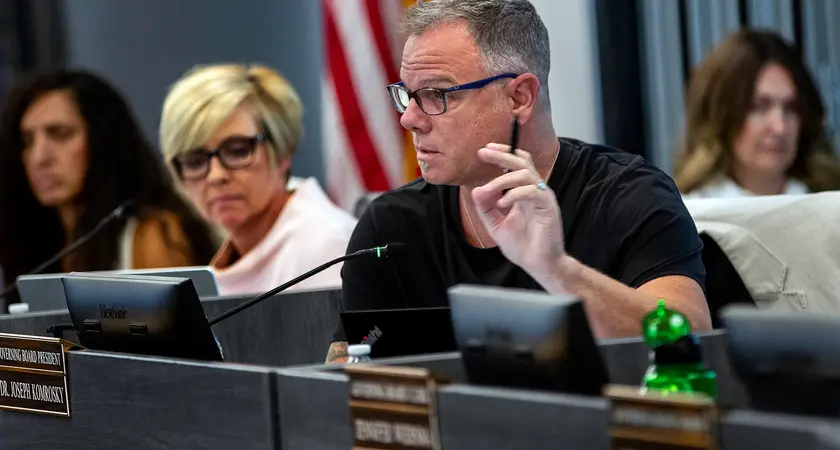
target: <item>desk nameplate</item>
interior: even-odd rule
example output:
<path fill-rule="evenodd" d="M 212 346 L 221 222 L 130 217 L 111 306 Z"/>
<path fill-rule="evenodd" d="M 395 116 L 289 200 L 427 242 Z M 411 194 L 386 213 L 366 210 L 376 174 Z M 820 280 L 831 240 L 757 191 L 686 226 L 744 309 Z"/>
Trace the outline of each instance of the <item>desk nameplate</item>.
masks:
<path fill-rule="evenodd" d="M 612 400 L 610 419 L 610 434 L 614 450 L 713 450 L 717 448 L 716 441 L 717 414 L 714 402 L 705 395 L 693 395 L 678 393 L 662 393 L 640 389 L 640 387 L 608 385 L 603 394 Z"/>
<path fill-rule="evenodd" d="M 67 392 L 67 377 L 36 373 L 28 373 L 17 371 L 6 371 L 0 370 L 0 409 L 15 411 L 45 414 L 69 417 L 70 413 Z"/>
<path fill-rule="evenodd" d="M 436 405 L 436 389 L 440 382 L 426 369 L 406 367 L 380 366 L 363 364 L 348 366 L 344 369 L 349 378 L 348 394 L 352 428 L 354 435 L 354 449 L 379 450 L 401 450 L 440 449 L 440 441 Z"/>
<path fill-rule="evenodd" d="M 59 339 L 37 336 L 29 336 L 0 333 L 0 370 L 13 370 L 36 371 L 61 375 L 66 375 L 63 341 Z"/>
<path fill-rule="evenodd" d="M 56 338 L 0 333 L 0 409 L 5 410 L 70 417 L 70 410 L 67 378 L 66 351 L 80 347 L 70 342 Z"/>
<path fill-rule="evenodd" d="M 429 449 L 435 448 L 434 435 L 435 430 L 427 414 L 413 412 L 409 409 L 380 409 L 357 403 L 351 403 L 352 427 L 355 439 L 355 448 L 400 450 Z"/>

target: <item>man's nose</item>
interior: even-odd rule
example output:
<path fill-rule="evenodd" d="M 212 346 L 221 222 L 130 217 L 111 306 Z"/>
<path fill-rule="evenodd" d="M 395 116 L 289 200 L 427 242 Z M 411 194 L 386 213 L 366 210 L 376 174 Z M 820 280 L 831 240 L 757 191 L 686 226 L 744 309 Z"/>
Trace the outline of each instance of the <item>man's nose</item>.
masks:
<path fill-rule="evenodd" d="M 417 133 L 423 133 L 429 131 L 431 123 L 428 115 L 421 110 L 415 99 L 412 99 L 400 119 L 400 124 L 407 130 Z"/>

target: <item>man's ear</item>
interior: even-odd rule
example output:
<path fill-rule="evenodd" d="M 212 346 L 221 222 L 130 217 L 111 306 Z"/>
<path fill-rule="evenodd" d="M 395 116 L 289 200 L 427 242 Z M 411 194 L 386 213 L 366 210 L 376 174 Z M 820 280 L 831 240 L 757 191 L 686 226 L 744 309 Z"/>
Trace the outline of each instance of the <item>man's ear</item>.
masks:
<path fill-rule="evenodd" d="M 523 124 L 528 122 L 532 116 L 534 111 L 538 107 L 539 99 L 539 94 L 541 86 L 539 79 L 533 73 L 524 73 L 513 80 L 508 84 L 507 88 L 513 103 L 513 112 L 518 115 L 521 123 Z"/>

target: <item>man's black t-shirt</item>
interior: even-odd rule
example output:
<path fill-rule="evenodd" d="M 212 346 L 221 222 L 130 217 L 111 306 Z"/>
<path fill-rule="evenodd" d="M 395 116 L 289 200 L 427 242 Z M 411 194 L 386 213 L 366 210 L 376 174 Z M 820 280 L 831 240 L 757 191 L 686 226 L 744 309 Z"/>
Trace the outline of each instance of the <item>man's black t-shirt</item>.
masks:
<path fill-rule="evenodd" d="M 634 288 L 656 278 L 671 275 L 683 275 L 694 279 L 703 286 L 705 274 L 701 259 L 702 244 L 694 224 L 672 179 L 640 157 L 607 147 L 561 138 L 559 154 L 548 183 L 557 196 L 561 211 L 567 252 L 582 263 Z M 348 253 L 393 242 L 405 243 L 405 256 L 384 261 L 357 259 L 344 262 L 343 271 L 343 310 L 361 310 L 448 306 L 447 288 L 463 283 L 545 290 L 524 271 L 507 260 L 498 248 L 480 249 L 469 244 L 464 236 L 459 210 L 459 191 L 457 186 L 433 185 L 418 179 L 398 189 L 381 195 L 370 204 L 357 225 L 348 246 Z M 345 340 L 342 329 L 338 326 L 334 340 Z"/>

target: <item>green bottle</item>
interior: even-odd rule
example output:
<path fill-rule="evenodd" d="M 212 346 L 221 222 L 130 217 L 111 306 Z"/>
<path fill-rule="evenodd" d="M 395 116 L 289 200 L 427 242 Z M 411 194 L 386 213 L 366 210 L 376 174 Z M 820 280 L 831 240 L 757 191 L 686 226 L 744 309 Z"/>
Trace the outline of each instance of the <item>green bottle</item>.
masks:
<path fill-rule="evenodd" d="M 651 349 L 651 364 L 643 378 L 643 386 L 648 389 L 660 391 L 664 394 L 671 392 L 692 393 L 702 393 L 715 400 L 717 391 L 716 373 L 704 366 L 702 359 L 702 351 L 699 341 L 691 331 L 691 325 L 685 316 L 677 311 L 666 308 L 664 299 L 659 299 L 657 307 L 642 320 L 642 330 L 643 338 Z"/>

